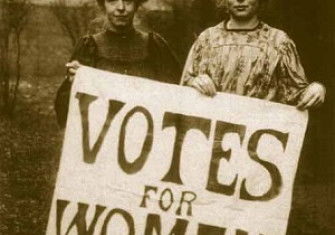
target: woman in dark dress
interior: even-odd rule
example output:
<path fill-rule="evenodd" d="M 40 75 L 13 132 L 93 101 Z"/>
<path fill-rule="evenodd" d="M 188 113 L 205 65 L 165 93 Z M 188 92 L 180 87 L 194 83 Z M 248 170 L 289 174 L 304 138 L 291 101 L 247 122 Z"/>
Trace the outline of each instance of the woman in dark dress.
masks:
<path fill-rule="evenodd" d="M 165 40 L 155 32 L 145 33 L 135 29 L 133 23 L 134 15 L 139 6 L 146 0 L 97 0 L 98 4 L 105 14 L 108 19 L 108 25 L 107 29 L 94 35 L 86 36 L 80 39 L 71 57 L 70 61 L 67 65 L 67 78 L 62 84 L 58 91 L 55 106 L 58 122 L 61 127 L 65 126 L 67 117 L 71 85 L 77 69 L 82 65 L 88 66 L 117 73 L 143 77 L 162 82 L 178 84 L 181 72 L 180 66 L 175 56 L 169 48 Z"/>

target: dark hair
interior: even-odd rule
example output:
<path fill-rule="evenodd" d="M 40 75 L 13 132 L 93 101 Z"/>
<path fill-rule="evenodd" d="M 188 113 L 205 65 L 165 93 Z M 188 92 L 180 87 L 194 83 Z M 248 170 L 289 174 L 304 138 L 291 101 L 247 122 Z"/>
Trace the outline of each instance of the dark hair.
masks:
<path fill-rule="evenodd" d="M 104 6 L 106 0 L 97 0 L 98 6 L 102 8 L 103 10 L 105 8 L 105 4 Z M 136 4 L 136 6 L 139 6 L 143 3 L 147 1 L 148 0 L 133 0 Z"/>

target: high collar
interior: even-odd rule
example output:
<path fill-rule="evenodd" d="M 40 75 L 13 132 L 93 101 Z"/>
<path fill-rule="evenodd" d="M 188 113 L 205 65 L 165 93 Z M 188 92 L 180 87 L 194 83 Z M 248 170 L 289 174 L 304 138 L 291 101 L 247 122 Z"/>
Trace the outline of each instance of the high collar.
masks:
<path fill-rule="evenodd" d="M 132 27 L 126 30 L 127 31 L 120 32 L 116 32 L 110 29 L 108 29 L 106 30 L 106 34 L 110 37 L 115 38 L 126 39 L 133 38 L 136 33 L 136 31 L 134 27 Z"/>
<path fill-rule="evenodd" d="M 105 58 L 109 59 L 110 61 L 125 62 L 132 62 L 144 60 L 148 54 L 148 34 L 134 29 L 126 33 L 128 34 L 122 34 L 107 30 L 97 34 L 94 37 L 99 52 L 99 56 Z"/>
<path fill-rule="evenodd" d="M 247 31 L 254 31 L 262 28 L 263 26 L 263 22 L 261 21 L 259 21 L 257 25 L 253 28 L 249 28 L 243 29 L 244 28 L 238 29 L 229 29 L 227 23 L 228 25 L 228 20 L 226 20 L 225 22 L 224 20 L 222 27 L 223 25 L 224 30 L 229 31 L 235 31 L 237 32 L 242 31 L 240 32 Z"/>

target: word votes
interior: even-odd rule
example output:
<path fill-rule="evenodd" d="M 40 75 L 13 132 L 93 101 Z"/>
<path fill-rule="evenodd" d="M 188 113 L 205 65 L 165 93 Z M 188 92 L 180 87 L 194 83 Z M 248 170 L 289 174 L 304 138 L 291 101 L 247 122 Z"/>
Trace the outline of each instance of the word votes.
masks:
<path fill-rule="evenodd" d="M 118 163 L 121 169 L 127 174 L 136 174 L 144 167 L 153 146 L 154 130 L 154 121 L 150 112 L 144 107 L 136 106 L 127 113 L 122 121 L 119 135 L 118 152 Z M 183 185 L 183 182 L 180 176 L 180 170 L 181 154 L 185 137 L 188 131 L 193 130 L 199 130 L 208 140 L 212 126 L 212 120 L 201 117 L 189 116 L 177 113 L 165 112 L 162 123 L 162 129 L 174 127 L 176 132 L 175 137 L 171 164 L 168 171 L 160 181 Z M 231 196 L 235 194 L 238 180 L 238 173 L 231 184 L 227 185 L 223 184 L 218 181 L 219 167 L 219 162 L 223 159 L 229 161 L 231 157 L 231 150 L 225 151 L 222 147 L 222 142 L 226 134 L 238 134 L 241 144 L 244 140 L 246 134 L 247 126 L 227 122 L 217 121 L 215 124 L 215 132 L 212 147 L 212 153 L 206 190 L 223 195 Z M 246 187 L 247 178 L 243 178 L 240 188 L 240 199 L 251 201 L 268 201 L 277 197 L 280 193 L 282 185 L 282 176 L 277 166 L 270 162 L 261 159 L 257 153 L 257 147 L 260 140 L 263 135 L 270 135 L 276 138 L 280 143 L 285 151 L 288 140 L 289 134 L 270 129 L 256 130 L 250 137 L 247 143 L 247 151 L 250 158 L 265 169 L 269 173 L 271 180 L 271 185 L 268 191 L 261 195 L 253 195 L 249 193 Z M 113 120 L 123 107 L 125 103 L 115 100 L 109 100 L 108 112 L 101 130 L 95 143 L 90 145 L 89 120 L 89 106 L 99 98 L 96 96 L 77 92 L 76 97 L 79 101 L 79 105 L 82 123 L 83 159 L 86 164 L 94 164 L 98 153 L 102 145 Z M 135 161 L 129 162 L 126 157 L 125 150 L 125 143 L 127 123 L 132 119 L 135 114 L 143 114 L 147 123 L 147 133 L 145 137 L 141 152 Z"/>

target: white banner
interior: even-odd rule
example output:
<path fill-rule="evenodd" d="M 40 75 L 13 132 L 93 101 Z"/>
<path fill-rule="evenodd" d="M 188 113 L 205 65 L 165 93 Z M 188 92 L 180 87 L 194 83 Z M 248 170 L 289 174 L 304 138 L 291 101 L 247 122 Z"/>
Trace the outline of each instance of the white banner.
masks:
<path fill-rule="evenodd" d="M 219 93 L 213 98 L 203 96 L 191 88 L 160 83 L 140 78 L 108 73 L 88 68 L 82 68 L 78 71 L 72 90 L 69 114 L 58 178 L 48 224 L 47 233 L 53 235 L 78 234 L 82 235 L 109 234 L 115 235 L 136 234 L 141 235 L 162 234 L 186 235 L 261 234 L 268 235 L 285 234 L 290 210 L 293 184 L 307 123 L 307 113 L 297 111 L 294 107 L 233 95 Z"/>

